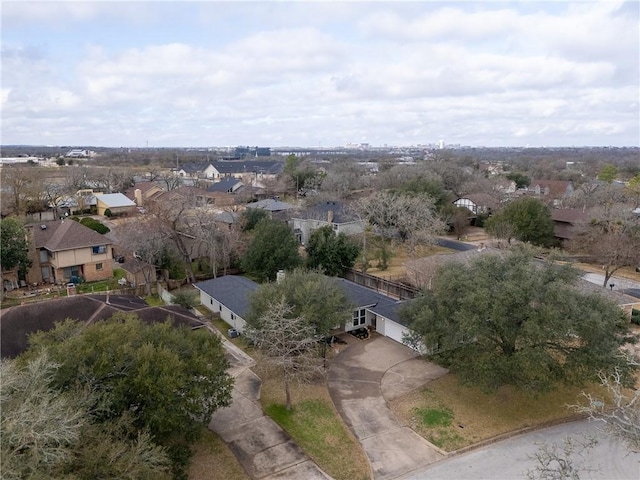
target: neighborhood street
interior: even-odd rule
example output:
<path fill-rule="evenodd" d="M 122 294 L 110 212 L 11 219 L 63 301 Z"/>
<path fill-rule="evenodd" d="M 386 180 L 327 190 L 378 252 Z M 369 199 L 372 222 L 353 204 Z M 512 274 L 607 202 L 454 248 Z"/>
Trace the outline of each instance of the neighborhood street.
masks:
<path fill-rule="evenodd" d="M 640 453 L 631 453 L 618 441 L 607 435 L 602 429 L 602 423 L 585 420 L 563 424 L 515 436 L 457 456 L 447 457 L 439 462 L 410 473 L 400 478 L 404 480 L 445 479 L 468 480 L 479 480 L 483 479 L 502 480 L 524 479 L 528 470 L 535 468 L 535 461 L 529 457 L 536 453 L 539 445 L 544 442 L 549 445 L 556 444 L 562 449 L 565 438 L 570 437 L 581 440 L 588 436 L 597 437 L 598 443 L 589 453 L 583 467 L 593 469 L 593 471 L 580 472 L 580 479 L 633 480 L 640 478 Z M 579 463 L 583 460 L 576 453 L 575 457 Z"/>

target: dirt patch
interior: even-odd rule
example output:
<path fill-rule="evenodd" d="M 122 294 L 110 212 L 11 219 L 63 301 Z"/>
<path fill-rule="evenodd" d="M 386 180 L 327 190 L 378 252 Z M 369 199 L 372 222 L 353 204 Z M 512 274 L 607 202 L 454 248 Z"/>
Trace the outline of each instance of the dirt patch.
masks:
<path fill-rule="evenodd" d="M 192 448 L 193 455 L 188 473 L 189 480 L 249 480 L 250 478 L 239 463 L 225 442 L 220 439 L 216 434 L 205 428 L 200 439 Z"/>

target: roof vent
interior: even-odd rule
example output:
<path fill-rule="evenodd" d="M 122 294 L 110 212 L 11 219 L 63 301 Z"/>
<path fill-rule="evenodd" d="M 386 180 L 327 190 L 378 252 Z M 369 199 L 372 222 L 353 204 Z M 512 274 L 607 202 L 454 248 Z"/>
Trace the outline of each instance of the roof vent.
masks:
<path fill-rule="evenodd" d="M 41 230 L 46 230 L 47 228 L 48 227 L 44 224 L 41 224 L 40 226 Z"/>

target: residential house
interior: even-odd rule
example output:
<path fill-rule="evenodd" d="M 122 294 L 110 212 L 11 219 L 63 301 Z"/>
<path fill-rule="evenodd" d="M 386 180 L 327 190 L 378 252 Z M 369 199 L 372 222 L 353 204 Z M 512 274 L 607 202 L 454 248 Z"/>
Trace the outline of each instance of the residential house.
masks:
<path fill-rule="evenodd" d="M 260 209 L 265 210 L 268 214 L 269 218 L 274 218 L 286 220 L 287 214 L 295 210 L 295 206 L 286 202 L 283 202 L 274 198 L 270 198 L 247 204 L 245 208 L 254 209 Z"/>
<path fill-rule="evenodd" d="M 153 182 L 146 181 L 136 183 L 134 186 L 125 191 L 124 195 L 131 200 L 135 202 L 138 207 L 143 207 L 153 200 L 153 198 L 165 191 L 160 186 Z"/>
<path fill-rule="evenodd" d="M 341 202 L 333 201 L 325 201 L 293 214 L 290 222 L 300 244 L 306 245 L 312 232 L 325 226 L 331 226 L 336 234 L 343 233 L 350 235 L 361 234 L 364 230 L 363 222 Z"/>
<path fill-rule="evenodd" d="M 117 263 L 117 268 L 122 269 L 125 273 L 125 277 L 128 283 L 134 287 L 146 285 L 149 282 L 152 286 L 157 281 L 157 274 L 155 265 L 151 265 L 136 258 L 125 258 L 123 263 Z"/>
<path fill-rule="evenodd" d="M 109 279 L 113 276 L 113 265 L 112 240 L 73 220 L 64 220 L 27 225 L 31 240 L 30 254 L 33 264 L 27 275 L 28 283 L 64 283 L 74 280 L 95 281 Z"/>
<path fill-rule="evenodd" d="M 579 225 L 589 221 L 589 216 L 587 212 L 581 209 L 552 209 L 551 214 L 554 225 L 554 237 L 563 242 L 573 239 L 578 231 Z"/>
<path fill-rule="evenodd" d="M 348 331 L 364 328 L 375 330 L 379 333 L 397 341 L 403 344 L 403 336 L 407 331 L 407 327 L 399 317 L 399 309 L 404 302 L 397 300 L 365 287 L 344 279 L 337 279 L 354 308 L 351 318 L 342 325 L 336 326 L 339 330 Z M 259 288 L 260 285 L 245 277 L 229 275 L 193 284 L 200 292 L 201 304 L 221 317 L 230 327 L 242 332 L 246 325 L 245 317 L 249 310 L 249 300 L 252 293 Z"/>
<path fill-rule="evenodd" d="M 555 206 L 559 206 L 562 202 L 562 200 L 572 196 L 574 192 L 572 182 L 568 181 L 554 180 L 532 180 L 527 190 L 527 194 L 536 196 L 548 201 Z"/>
<path fill-rule="evenodd" d="M 228 177 L 245 178 L 249 181 L 257 181 L 267 179 L 274 179 L 283 172 L 284 163 L 277 161 L 233 161 L 229 162 L 219 161 L 212 164 L 214 174 L 210 178 L 218 179 Z"/>
<path fill-rule="evenodd" d="M 97 207 L 97 211 L 99 215 L 106 215 L 106 211 L 109 210 L 112 215 L 127 215 L 134 214 L 136 210 L 136 203 L 123 194 L 121 193 L 114 193 L 110 194 L 106 194 L 96 195 Z"/>
<path fill-rule="evenodd" d="M 176 175 L 185 178 L 215 178 L 215 169 L 209 161 L 204 163 L 192 163 L 186 164 L 179 168 L 175 170 Z"/>
<path fill-rule="evenodd" d="M 244 185 L 242 181 L 234 177 L 227 177 L 229 178 L 224 178 L 216 182 L 211 185 L 206 189 L 208 192 L 212 192 L 233 193 Z"/>
<path fill-rule="evenodd" d="M 194 284 L 195 288 L 200 291 L 200 300 L 201 304 L 214 313 L 218 314 L 230 327 L 235 329 L 239 332 L 243 332 L 246 324 L 245 317 L 249 310 L 249 300 L 250 296 L 259 286 L 259 284 L 243 276 L 230 275 L 226 275 Z"/>
<path fill-rule="evenodd" d="M 481 215 L 490 215 L 498 206 L 499 202 L 491 195 L 484 193 L 473 193 L 457 199 L 453 203 L 457 206 L 466 208 L 472 212 L 474 216 Z"/>

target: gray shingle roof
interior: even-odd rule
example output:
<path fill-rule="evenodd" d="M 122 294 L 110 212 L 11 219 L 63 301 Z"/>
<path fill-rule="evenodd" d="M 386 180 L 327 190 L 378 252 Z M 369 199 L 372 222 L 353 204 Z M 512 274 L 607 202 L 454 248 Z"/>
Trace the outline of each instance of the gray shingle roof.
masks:
<path fill-rule="evenodd" d="M 345 279 L 339 278 L 338 280 L 345 292 L 347 296 L 356 307 L 366 307 L 374 305 L 381 307 L 385 305 L 390 305 L 399 302 L 397 300 L 358 284 Z"/>
<path fill-rule="evenodd" d="M 230 275 L 226 275 L 194 284 L 194 287 L 202 291 L 222 304 L 237 315 L 244 317 L 249 309 L 249 297 L 259 286 L 259 284 L 243 276 Z"/>
<path fill-rule="evenodd" d="M 276 212 L 286 210 L 294 209 L 296 207 L 294 205 L 274 199 L 265 199 L 260 201 L 248 204 L 246 208 L 259 208 L 268 211 L 272 212 Z"/>
<path fill-rule="evenodd" d="M 242 182 L 238 179 L 232 177 L 230 178 L 226 178 L 209 186 L 206 190 L 208 192 L 225 192 L 229 193 L 233 192 L 237 185 L 240 184 L 242 185 Z"/>
<path fill-rule="evenodd" d="M 338 224 L 352 222 L 357 220 L 357 218 L 343 203 L 335 201 L 326 201 L 312 206 L 301 212 L 295 217 L 297 218 L 328 221 L 328 211 L 333 212 L 333 218 L 332 223 Z"/>

